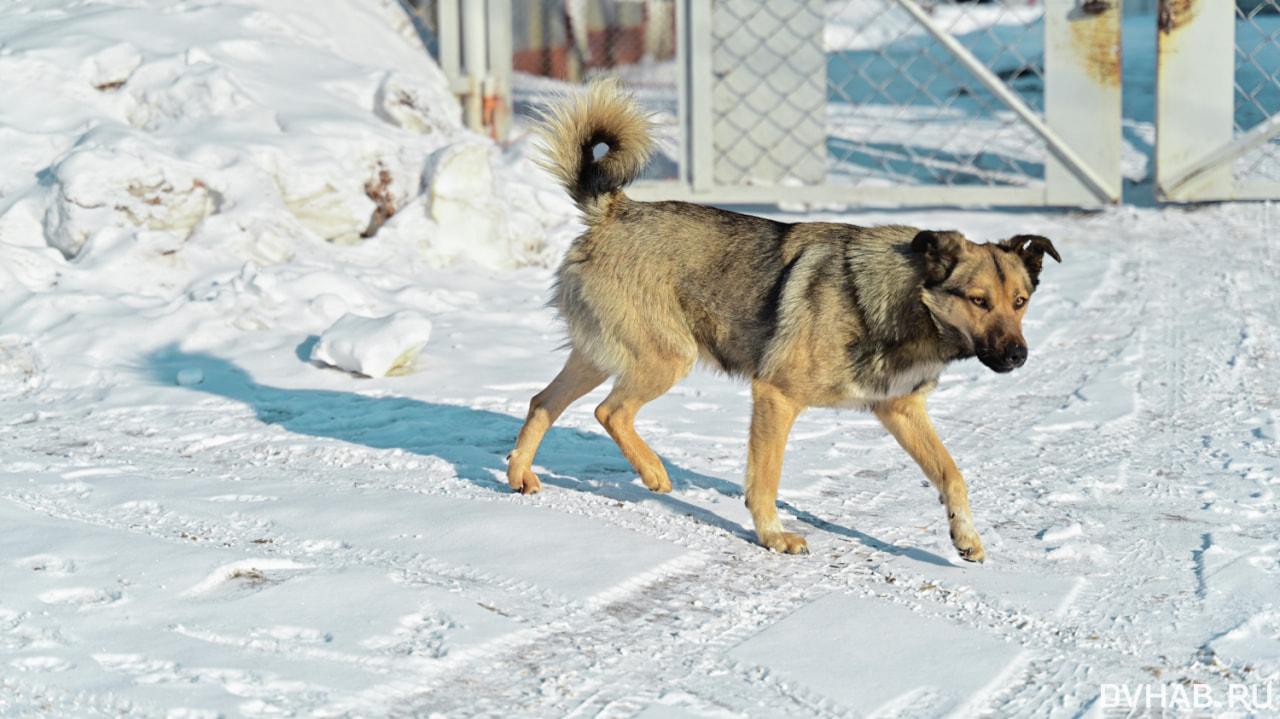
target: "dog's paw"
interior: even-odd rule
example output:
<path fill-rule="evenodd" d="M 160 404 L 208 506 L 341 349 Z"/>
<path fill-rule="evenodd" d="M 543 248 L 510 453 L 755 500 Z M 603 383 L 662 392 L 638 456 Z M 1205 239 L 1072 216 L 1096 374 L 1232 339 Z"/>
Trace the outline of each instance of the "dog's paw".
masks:
<path fill-rule="evenodd" d="M 515 491 L 524 494 L 538 493 L 541 489 L 541 483 L 538 477 L 528 466 L 516 461 L 512 461 L 516 454 L 514 450 L 508 457 L 507 473 L 509 486 Z"/>
<path fill-rule="evenodd" d="M 656 493 L 668 493 L 672 491 L 672 486 L 665 468 L 661 462 L 655 458 L 655 462 L 641 462 L 635 466 L 644 485 L 650 490 Z"/>
<path fill-rule="evenodd" d="M 767 548 L 782 554 L 808 554 L 809 550 L 806 540 L 798 535 L 786 532 L 777 532 L 764 535 L 760 537 L 761 544 Z"/>
<path fill-rule="evenodd" d="M 529 470 L 524 470 L 517 473 L 508 472 L 508 476 L 509 486 L 515 491 L 525 494 L 531 494 L 541 492 L 541 483 L 536 474 Z"/>
<path fill-rule="evenodd" d="M 976 531 L 958 531 L 952 530 L 952 537 L 953 545 L 957 550 L 961 558 L 967 561 L 981 563 L 985 561 L 985 551 L 981 541 Z"/>
<path fill-rule="evenodd" d="M 672 491 L 672 486 L 668 477 L 664 474 L 657 478 L 641 476 L 641 478 L 647 488 L 653 492 L 658 493 L 668 493 Z"/>

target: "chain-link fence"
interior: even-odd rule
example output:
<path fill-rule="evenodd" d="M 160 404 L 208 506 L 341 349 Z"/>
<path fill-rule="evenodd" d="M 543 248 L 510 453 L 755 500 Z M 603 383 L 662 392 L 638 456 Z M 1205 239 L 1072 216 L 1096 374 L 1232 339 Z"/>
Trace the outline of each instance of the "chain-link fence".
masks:
<path fill-rule="evenodd" d="M 583 76 L 604 72 L 622 75 L 644 102 L 660 112 L 663 153 L 647 176 L 730 201 L 769 197 L 749 194 L 742 188 L 821 188 L 836 196 L 850 189 L 879 192 L 875 201 L 896 203 L 966 201 L 1043 204 L 1047 168 L 1054 157 L 1065 157 L 1074 171 L 1084 164 L 1042 119 L 1045 111 L 1044 6 L 1037 0 L 901 2 L 897 0 L 685 0 L 681 2 L 619 2 L 615 0 L 571 0 L 567 2 L 528 2 L 518 37 L 539 27 L 552 29 L 539 37 L 568 36 L 560 52 L 583 57 Z M 572 7 L 600 9 L 586 19 L 624 17 L 626 8 L 643 10 L 631 18 L 645 27 L 642 37 L 652 45 L 655 27 L 674 35 L 665 47 L 683 54 L 673 61 L 667 52 L 635 52 L 636 35 L 615 33 L 625 44 L 613 54 L 576 32 Z M 549 85 L 524 76 L 515 82 L 517 108 L 536 104 Z M 551 51 L 542 50 L 540 75 L 573 79 Z M 895 194 L 892 188 L 946 188 L 948 193 Z M 522 58 L 517 38 L 517 69 L 538 70 Z M 986 200 L 978 192 L 994 187 L 1006 193 Z M 677 16 L 683 19 L 685 37 L 674 36 Z M 1115 188 L 1097 194 L 1119 196 Z"/>
<path fill-rule="evenodd" d="M 709 5 L 709 130 L 699 137 L 701 88 L 690 89 L 693 187 L 729 200 L 766 198 L 769 192 L 742 188 L 780 187 L 776 194 L 827 200 L 893 204 L 1093 204 L 1117 202 L 1120 192 L 1120 142 L 1096 142 L 1100 134 L 1119 136 L 1119 11 L 1108 4 L 1073 0 L 1002 0 L 998 2 L 962 2 L 958 0 L 690 0 L 690 77 L 698 80 L 697 7 Z M 712 148 L 701 164 L 711 167 L 712 182 L 699 188 L 699 142 Z M 1077 121 L 1085 106 L 1094 106 L 1097 120 L 1086 125 Z M 1055 58 L 1056 103 L 1045 81 Z"/>
<path fill-rule="evenodd" d="M 402 4 L 410 18 L 416 31 L 429 53 L 435 58 L 439 59 L 439 19 L 437 6 L 435 0 L 402 0 Z"/>
<path fill-rule="evenodd" d="M 672 60 L 676 53 L 676 0 L 511 0 L 512 46 L 512 66 L 514 71 L 577 83 L 596 71 L 629 66 L 649 60 Z M 433 56 L 438 52 L 439 14 L 440 0 L 402 0 Z M 480 3 L 485 0 L 460 0 Z"/>
<path fill-rule="evenodd" d="M 689 69 L 686 58 L 675 59 L 678 3 L 668 0 L 642 2 L 517 0 L 515 13 L 516 112 L 537 105 L 554 85 L 533 76 L 572 81 L 605 72 L 622 76 L 646 104 L 659 111 L 663 151 L 647 179 L 680 179 L 693 150 L 686 143 L 708 141 L 712 155 L 710 180 L 719 186 L 823 185 L 884 187 L 906 185 L 1029 186 L 1043 181 L 1047 144 L 894 0 L 717 0 L 707 3 L 711 81 L 704 88 L 711 105 L 711 138 L 690 138 L 679 93 L 704 90 L 680 85 Z M 1043 10 L 1032 0 L 981 3 L 946 0 L 925 6 L 939 28 L 951 35 L 999 81 L 1008 86 L 1029 112 L 1043 112 Z"/>
<path fill-rule="evenodd" d="M 1125 34 L 1141 33 L 1140 57 L 1126 58 L 1126 84 L 1143 74 L 1120 107 L 1120 0 L 509 0 L 512 108 L 519 119 L 567 86 L 600 74 L 620 75 L 644 104 L 658 113 L 660 151 L 636 196 L 678 196 L 730 202 L 787 200 L 913 204 L 1099 204 L 1119 201 L 1124 177 L 1141 184 L 1160 141 L 1155 126 L 1155 77 L 1163 62 L 1153 38 L 1171 8 L 1187 16 L 1235 9 L 1234 134 L 1263 138 L 1230 162 L 1233 176 L 1280 183 L 1280 120 L 1280 0 L 1242 0 L 1219 7 L 1217 0 L 1126 0 Z M 501 0 L 406 0 L 430 45 L 441 4 L 488 3 L 491 7 Z M 1231 45 L 1216 41 L 1207 53 L 1232 53 Z M 1194 156 L 1177 160 L 1194 167 Z M 528 126 L 517 119 L 514 133 Z"/>
<path fill-rule="evenodd" d="M 867 183 L 1021 186 L 1044 179 L 1045 145 L 1007 106 L 973 76 L 917 22 L 894 3 L 852 0 L 829 4 L 825 40 L 828 57 L 830 102 L 827 121 L 829 160 L 833 177 L 842 182 Z M 1042 5 L 962 4 L 938 3 L 929 9 L 938 23 L 1032 110 L 1043 114 L 1045 82 Z"/>
<path fill-rule="evenodd" d="M 1252 131 L 1280 114 L 1280 2 L 1276 0 L 1241 0 L 1236 11 L 1235 68 L 1234 77 L 1235 97 L 1233 117 L 1234 131 L 1238 135 Z M 1280 181 L 1280 142 L 1274 137 L 1234 161 L 1231 174 L 1238 180 Z"/>
<path fill-rule="evenodd" d="M 449 60 L 441 57 L 441 29 L 439 25 L 442 14 L 455 21 L 461 3 L 471 3 L 471 11 L 488 4 L 488 21 L 508 21 L 509 70 L 514 72 L 509 97 L 504 98 L 516 118 L 511 142 L 526 134 L 529 120 L 543 104 L 570 85 L 604 74 L 619 75 L 647 107 L 657 112 L 660 151 L 643 176 L 647 180 L 668 180 L 676 178 L 681 150 L 678 131 L 677 0 L 504 0 L 503 13 L 494 12 L 494 0 L 402 0 L 424 42 L 449 75 Z M 466 45 L 462 37 L 453 43 L 455 47 Z M 451 78 L 461 87 L 460 78 Z"/>
<path fill-rule="evenodd" d="M 646 59 L 669 60 L 674 56 L 674 3 L 610 0 L 587 2 L 564 2 L 560 0 L 536 0 L 515 3 L 513 15 L 515 39 L 513 66 L 516 71 L 570 81 L 582 80 L 591 70 L 623 67 L 639 63 Z"/>
<path fill-rule="evenodd" d="M 565 82 L 575 83 L 606 74 L 621 77 L 646 107 L 657 113 L 659 141 L 657 154 L 641 178 L 652 182 L 676 179 L 681 155 L 678 124 L 676 0 L 516 0 L 513 65 L 516 72 L 512 98 L 517 115 L 531 116 L 544 103 L 563 89 Z"/>

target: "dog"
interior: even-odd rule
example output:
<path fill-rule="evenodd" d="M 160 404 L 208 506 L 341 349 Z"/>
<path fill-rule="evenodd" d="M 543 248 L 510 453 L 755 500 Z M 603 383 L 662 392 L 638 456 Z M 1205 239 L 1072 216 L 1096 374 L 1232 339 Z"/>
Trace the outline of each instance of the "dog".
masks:
<path fill-rule="evenodd" d="M 933 231 L 898 225 L 868 227 L 824 222 L 786 223 L 686 202 L 637 202 L 622 191 L 644 168 L 653 147 L 650 116 L 614 81 L 606 79 L 572 92 L 544 112 L 537 128 L 545 152 L 540 164 L 565 187 L 588 228 L 574 241 L 559 268 L 551 302 L 567 326 L 570 354 L 561 372 L 533 400 L 506 467 L 510 488 L 523 493 L 539 492 L 541 483 L 531 468 L 538 445 L 554 421 L 572 403 L 613 376 L 617 382 L 594 414 L 651 491 L 668 492 L 672 487 L 661 460 L 634 430 L 637 411 L 681 381 L 699 360 L 730 375 L 750 379 L 753 404 L 748 443 L 745 497 L 761 545 L 781 553 L 808 553 L 807 540 L 783 528 L 775 505 L 786 441 L 798 413 L 809 406 L 871 410 L 928 477 L 946 511 L 953 544 L 963 559 L 981 563 L 986 555 L 972 517 L 965 481 L 926 414 L 926 400 L 947 363 L 975 356 L 990 369 L 1004 374 L 1024 364 L 1029 353 L 1020 325 L 1041 273 L 1044 254 L 1062 262 L 1050 239 L 1023 233 L 997 243 L 975 244 L 956 231 Z"/>

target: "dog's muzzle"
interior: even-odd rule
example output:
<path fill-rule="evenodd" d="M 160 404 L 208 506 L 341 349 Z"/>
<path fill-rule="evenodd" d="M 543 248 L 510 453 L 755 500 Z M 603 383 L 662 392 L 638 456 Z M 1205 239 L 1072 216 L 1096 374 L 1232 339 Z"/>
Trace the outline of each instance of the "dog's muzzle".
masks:
<path fill-rule="evenodd" d="M 991 370 L 1001 373 L 1009 372 L 1025 364 L 1028 354 L 1028 348 L 1023 344 L 1014 342 L 1007 345 L 1002 352 L 988 350 L 984 351 L 980 350 L 976 353 L 980 361 Z"/>

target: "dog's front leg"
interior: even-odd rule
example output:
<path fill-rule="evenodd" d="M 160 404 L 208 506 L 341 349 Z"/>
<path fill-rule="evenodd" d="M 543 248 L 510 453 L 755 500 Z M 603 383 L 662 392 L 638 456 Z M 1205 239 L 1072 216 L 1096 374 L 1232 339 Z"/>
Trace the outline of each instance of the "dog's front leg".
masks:
<path fill-rule="evenodd" d="M 974 526 L 964 479 L 934 429 L 925 409 L 925 394 L 917 393 L 880 402 L 872 410 L 898 442 L 918 464 L 939 494 L 940 500 L 946 507 L 952 541 L 962 558 L 981 563 L 985 558 L 985 551 Z"/>
<path fill-rule="evenodd" d="M 776 500 L 786 442 L 795 420 L 803 407 L 771 385 L 758 380 L 752 384 L 753 410 L 749 438 L 745 492 L 747 506 L 751 513 L 760 543 L 767 548 L 783 553 L 795 554 L 808 552 L 807 542 L 801 537 L 783 530 L 776 506 Z"/>
<path fill-rule="evenodd" d="M 547 431 L 567 407 L 607 379 L 608 375 L 596 367 L 577 350 L 573 350 L 563 368 L 551 384 L 532 398 L 526 421 L 519 433 L 515 447 L 509 455 L 507 472 L 510 488 L 527 495 L 541 491 L 541 482 L 531 468 L 536 451 Z"/>

